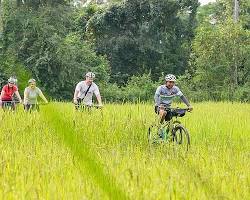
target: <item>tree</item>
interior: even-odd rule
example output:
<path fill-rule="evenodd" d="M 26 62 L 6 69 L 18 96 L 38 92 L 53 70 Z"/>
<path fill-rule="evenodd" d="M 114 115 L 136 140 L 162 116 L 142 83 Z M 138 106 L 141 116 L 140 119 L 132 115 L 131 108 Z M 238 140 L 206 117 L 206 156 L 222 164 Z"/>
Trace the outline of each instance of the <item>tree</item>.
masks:
<path fill-rule="evenodd" d="M 213 16 L 217 19 L 215 24 L 211 24 L 209 20 L 204 20 L 199 27 L 193 44 L 193 53 L 195 72 L 194 80 L 198 88 L 207 93 L 213 99 L 225 99 L 235 100 L 238 98 L 245 98 L 238 95 L 238 91 L 242 88 L 246 88 L 246 85 L 249 85 L 249 79 L 250 63 L 249 59 L 250 49 L 250 31 L 244 28 L 244 24 L 242 21 L 238 23 L 234 23 L 232 17 L 232 8 L 230 4 L 223 4 L 223 3 L 219 5 L 225 5 L 219 9 L 227 9 L 221 16 L 217 14 Z M 226 12 L 228 16 L 224 16 Z"/>
<path fill-rule="evenodd" d="M 178 74 L 183 74 L 187 65 L 190 49 L 191 40 L 194 35 L 193 30 L 195 26 L 195 16 L 198 3 L 196 0 L 184 1 L 146 0 L 128 0 L 121 3 L 113 5 L 107 9 L 94 15 L 90 20 L 88 26 L 89 39 L 94 43 L 98 54 L 106 55 L 110 62 L 111 66 L 111 80 L 121 85 L 125 84 L 130 76 L 151 72 L 152 79 L 157 80 L 161 73 L 165 73 L 170 72 Z"/>
<path fill-rule="evenodd" d="M 96 72 L 100 81 L 108 81 L 108 69 L 109 71 L 108 63 L 104 57 L 98 56 L 95 53 L 87 42 L 83 40 L 76 27 L 74 10 L 69 6 L 63 5 L 39 7 L 38 9 L 30 9 L 25 6 L 18 8 L 12 4 L 8 4 L 5 9 L 4 18 L 3 45 L 3 54 L 8 57 L 13 56 L 27 68 L 31 72 L 33 77 L 37 79 L 46 90 L 48 94 L 55 98 L 62 99 L 71 98 L 73 89 L 76 83 L 77 82 L 82 79 L 83 74 L 90 70 Z"/>

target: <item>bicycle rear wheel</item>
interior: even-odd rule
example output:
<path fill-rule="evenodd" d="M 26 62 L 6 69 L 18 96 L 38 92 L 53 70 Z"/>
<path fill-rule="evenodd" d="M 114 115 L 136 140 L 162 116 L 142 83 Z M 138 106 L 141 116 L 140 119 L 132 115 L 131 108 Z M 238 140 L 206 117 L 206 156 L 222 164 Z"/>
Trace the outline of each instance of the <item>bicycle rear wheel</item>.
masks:
<path fill-rule="evenodd" d="M 173 136 L 173 140 L 177 145 L 181 145 L 180 146 L 188 151 L 190 147 L 190 136 L 188 131 L 183 125 L 179 124 L 178 124 L 173 128 L 172 132 Z"/>

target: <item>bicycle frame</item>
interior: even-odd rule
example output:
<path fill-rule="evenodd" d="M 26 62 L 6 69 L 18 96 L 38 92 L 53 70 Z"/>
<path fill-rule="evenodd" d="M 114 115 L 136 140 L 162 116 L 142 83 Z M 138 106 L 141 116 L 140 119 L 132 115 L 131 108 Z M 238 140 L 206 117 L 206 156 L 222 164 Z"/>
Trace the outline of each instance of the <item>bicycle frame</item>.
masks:
<path fill-rule="evenodd" d="M 164 141 L 166 142 L 170 140 L 174 141 L 176 135 L 175 135 L 174 131 L 176 128 L 177 127 L 181 125 L 181 122 L 176 119 L 179 117 L 181 117 L 185 115 L 185 112 L 189 111 L 189 109 L 173 108 L 166 108 L 164 109 L 168 112 L 171 112 L 171 116 L 170 120 L 165 120 L 161 123 L 159 119 L 157 120 L 156 124 L 149 127 L 149 138 L 150 140 L 150 137 L 154 137 L 153 138 L 157 137 L 162 140 L 160 141 Z M 155 131 L 154 127 L 157 129 Z M 150 135 L 151 133 L 153 135 L 151 136 Z M 173 116 L 172 114 L 173 112 Z M 175 116 L 175 120 L 174 118 Z"/>
<path fill-rule="evenodd" d="M 16 109 L 16 105 L 21 102 L 17 101 L 2 101 L 1 104 L 2 109 L 5 111 L 15 111 Z"/>

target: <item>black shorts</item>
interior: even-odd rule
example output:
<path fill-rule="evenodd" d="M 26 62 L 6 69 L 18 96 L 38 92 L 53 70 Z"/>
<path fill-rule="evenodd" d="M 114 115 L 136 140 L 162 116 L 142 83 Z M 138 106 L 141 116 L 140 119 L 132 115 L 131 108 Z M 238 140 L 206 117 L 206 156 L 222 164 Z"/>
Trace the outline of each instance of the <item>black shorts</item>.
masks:
<path fill-rule="evenodd" d="M 39 105 L 37 104 L 27 104 L 25 105 L 24 106 L 24 110 L 27 111 L 39 111 Z"/>

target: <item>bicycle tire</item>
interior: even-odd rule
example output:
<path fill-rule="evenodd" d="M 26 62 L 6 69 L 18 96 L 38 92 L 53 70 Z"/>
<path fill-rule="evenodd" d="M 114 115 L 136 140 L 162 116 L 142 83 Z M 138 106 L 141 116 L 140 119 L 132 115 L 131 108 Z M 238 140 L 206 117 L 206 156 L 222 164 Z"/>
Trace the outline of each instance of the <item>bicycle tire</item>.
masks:
<path fill-rule="evenodd" d="M 8 101 L 2 102 L 2 106 L 1 104 L 3 111 L 15 111 L 16 109 L 16 104 L 14 102 Z"/>
<path fill-rule="evenodd" d="M 155 125 L 151 125 L 148 129 L 148 143 L 150 144 L 154 144 L 159 138 L 158 131 L 158 127 Z"/>
<path fill-rule="evenodd" d="M 188 131 L 183 125 L 178 123 L 179 124 L 176 124 L 172 131 L 173 137 L 174 142 L 178 145 L 180 145 L 184 147 L 188 151 L 190 147 L 191 143 L 190 139 L 190 135 Z"/>

